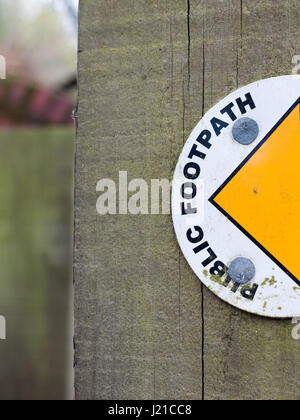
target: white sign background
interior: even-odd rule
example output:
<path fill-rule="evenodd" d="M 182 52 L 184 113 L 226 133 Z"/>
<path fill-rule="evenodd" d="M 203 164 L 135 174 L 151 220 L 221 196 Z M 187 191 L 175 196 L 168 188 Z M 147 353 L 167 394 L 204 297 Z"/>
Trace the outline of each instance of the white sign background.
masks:
<path fill-rule="evenodd" d="M 300 76 L 283 76 L 256 82 L 242 88 L 231 94 L 219 103 L 206 114 L 193 131 L 185 145 L 176 167 L 173 184 L 172 201 L 173 222 L 178 241 L 185 257 L 197 276 L 211 291 L 230 304 L 248 312 L 268 317 L 285 318 L 300 316 L 300 288 L 286 273 L 215 207 L 208 200 L 241 163 L 255 148 L 278 122 L 297 100 L 300 96 Z M 242 256 L 252 260 L 256 268 L 256 274 L 251 284 L 256 283 L 259 287 L 255 296 L 254 300 L 245 299 L 238 290 L 235 294 L 231 291 L 233 283 L 226 287 L 207 274 L 213 263 L 205 269 L 202 265 L 202 261 L 208 257 L 207 251 L 200 255 L 194 253 L 193 249 L 196 245 L 189 242 L 186 234 L 188 229 L 199 225 L 204 233 L 203 241 L 207 241 L 218 257 L 217 261 L 221 261 L 227 265 L 236 258 Z M 240 98 L 244 101 L 245 95 L 250 92 L 257 108 L 252 110 L 248 106 L 246 115 L 242 115 L 237 104 L 233 110 L 238 118 L 247 117 L 254 119 L 258 124 L 260 129 L 259 136 L 256 141 L 249 146 L 242 146 L 232 138 L 232 128 L 234 124 L 227 115 L 221 115 L 220 111 L 232 102 L 236 105 L 236 99 Z M 190 181 L 183 175 L 183 169 L 188 162 L 197 162 L 201 168 L 201 173 L 197 183 L 197 201 L 198 213 L 193 215 L 181 215 L 181 202 L 192 202 L 182 198 L 181 191 L 182 184 Z M 210 121 L 214 116 L 229 123 L 229 127 L 223 129 L 219 137 L 215 136 Z M 211 142 L 212 146 L 209 150 L 203 147 L 196 141 L 200 133 L 207 128 L 212 134 Z M 188 156 L 194 143 L 199 145 L 198 150 L 207 154 L 205 161 L 195 157 L 191 160 Z M 275 283 L 265 280 L 275 278 Z"/>

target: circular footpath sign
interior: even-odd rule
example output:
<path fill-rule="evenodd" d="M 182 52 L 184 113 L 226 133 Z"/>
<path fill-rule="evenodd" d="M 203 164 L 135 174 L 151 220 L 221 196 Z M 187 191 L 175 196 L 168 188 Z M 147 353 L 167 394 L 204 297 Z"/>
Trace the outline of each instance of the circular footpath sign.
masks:
<path fill-rule="evenodd" d="M 175 171 L 172 196 L 172 209 L 174 225 L 179 244 L 189 264 L 198 277 L 211 291 L 230 304 L 248 312 L 268 317 L 287 318 L 300 316 L 300 76 L 284 76 L 264 80 L 248 85 L 231 94 L 210 110 L 197 125 L 185 145 Z"/>

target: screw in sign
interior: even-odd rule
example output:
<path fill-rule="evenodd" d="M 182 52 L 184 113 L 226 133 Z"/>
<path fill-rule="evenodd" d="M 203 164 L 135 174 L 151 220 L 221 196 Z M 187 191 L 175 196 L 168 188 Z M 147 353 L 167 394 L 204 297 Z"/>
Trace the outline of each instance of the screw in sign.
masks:
<path fill-rule="evenodd" d="M 223 100 L 207 113 L 194 130 L 185 145 L 176 168 L 173 185 L 172 204 L 173 221 L 179 244 L 188 262 L 198 277 L 211 291 L 230 304 L 248 312 L 268 317 L 281 318 L 296 317 L 300 315 L 300 262 L 299 251 L 300 225 L 299 221 L 300 205 L 299 171 L 300 141 L 300 76 L 284 76 L 256 82 L 240 89 Z"/>

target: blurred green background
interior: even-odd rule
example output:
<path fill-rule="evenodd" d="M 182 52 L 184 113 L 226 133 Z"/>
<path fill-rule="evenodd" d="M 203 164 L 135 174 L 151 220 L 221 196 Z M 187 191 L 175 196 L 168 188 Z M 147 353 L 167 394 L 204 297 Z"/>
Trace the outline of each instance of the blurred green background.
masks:
<path fill-rule="evenodd" d="M 6 318 L 6 340 L 0 340 L 0 400 L 34 399 L 69 399 L 73 398 L 72 367 L 72 250 L 73 172 L 75 127 L 71 112 L 75 109 L 76 82 L 77 0 L 0 0 L 0 54 L 6 58 L 6 80 L 0 80 L 0 314 Z"/>

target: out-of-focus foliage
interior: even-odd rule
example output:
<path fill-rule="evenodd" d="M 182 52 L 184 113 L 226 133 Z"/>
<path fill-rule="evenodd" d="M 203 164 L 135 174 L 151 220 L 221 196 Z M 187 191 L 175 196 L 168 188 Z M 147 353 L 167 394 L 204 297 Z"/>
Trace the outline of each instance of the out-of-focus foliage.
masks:
<path fill-rule="evenodd" d="M 65 14 L 70 6 L 69 0 L 60 0 L 60 8 L 56 7 L 57 3 L 50 0 L 0 0 L 0 54 L 5 56 L 7 60 L 7 71 L 9 75 L 16 75 L 27 81 L 32 81 L 50 87 L 57 86 L 73 75 L 76 68 L 76 26 L 73 18 L 73 31 L 67 23 L 61 7 L 65 6 Z"/>
<path fill-rule="evenodd" d="M 70 124 L 70 115 L 75 106 L 73 97 L 76 82 L 76 0 L 0 0 L 0 54 L 6 58 L 7 68 L 7 80 L 0 80 L 0 276 L 0 314 L 7 319 L 7 341 L 0 341 L 0 400 L 11 399 L 60 399 L 72 397 L 72 349 L 71 304 L 72 184 L 73 176 L 74 131 L 73 126 L 58 128 L 57 124 Z M 43 125 L 43 128 L 33 128 L 28 125 Z M 66 89 L 69 84 L 73 89 Z"/>
<path fill-rule="evenodd" d="M 72 116 L 75 106 L 74 101 L 65 94 L 56 94 L 47 89 L 37 88 L 31 85 L 22 84 L 16 79 L 1 80 L 0 97 L 0 127 L 12 127 L 34 125 L 73 125 L 74 123 Z"/>
<path fill-rule="evenodd" d="M 47 399 L 63 399 L 69 397 L 66 382 L 70 381 L 72 333 L 71 322 L 71 252 L 72 230 L 71 219 L 72 205 L 73 153 L 73 130 L 68 128 L 48 128 L 44 129 L 23 130 L 2 132 L 0 146 L 0 314 L 5 316 L 7 321 L 7 341 L 0 341 L 0 400 Z"/>

